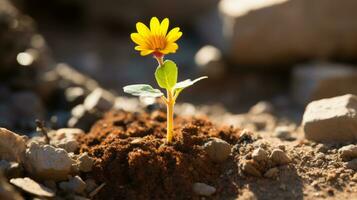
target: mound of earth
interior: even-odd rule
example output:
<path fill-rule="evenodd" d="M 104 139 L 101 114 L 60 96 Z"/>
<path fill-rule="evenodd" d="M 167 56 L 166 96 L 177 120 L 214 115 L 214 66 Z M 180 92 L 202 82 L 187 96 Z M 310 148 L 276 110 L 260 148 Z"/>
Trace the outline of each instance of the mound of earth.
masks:
<path fill-rule="evenodd" d="M 202 146 L 212 137 L 216 137 L 221 138 L 234 145 L 239 139 L 240 130 L 229 127 L 218 128 L 204 118 L 182 118 L 176 117 L 175 121 L 174 140 L 173 144 L 165 144 L 166 128 L 166 117 L 164 113 L 157 111 L 150 114 L 146 113 L 132 113 L 121 111 L 113 111 L 106 114 L 103 119 L 99 121 L 94 125 L 89 133 L 80 137 L 79 140 L 82 143 L 81 150 L 87 152 L 92 156 L 96 158 L 96 165 L 91 175 L 98 181 L 107 183 L 95 198 L 100 199 L 199 199 L 199 197 L 194 195 L 192 189 L 192 185 L 196 182 L 201 182 L 214 185 L 222 170 L 225 165 L 215 163 L 211 161 Z"/>

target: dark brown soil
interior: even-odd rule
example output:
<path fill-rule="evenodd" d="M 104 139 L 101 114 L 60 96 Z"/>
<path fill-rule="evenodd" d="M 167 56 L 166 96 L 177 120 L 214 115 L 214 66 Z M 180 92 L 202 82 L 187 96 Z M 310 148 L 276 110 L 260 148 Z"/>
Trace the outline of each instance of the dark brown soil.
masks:
<path fill-rule="evenodd" d="M 121 111 L 111 111 L 105 115 L 103 119 L 99 121 L 94 125 L 89 133 L 80 137 L 81 147 L 81 152 L 85 151 L 97 159 L 93 172 L 88 176 L 93 176 L 97 181 L 106 183 L 106 186 L 96 195 L 95 199 L 199 199 L 199 197 L 194 195 L 192 189 L 193 182 L 202 182 L 216 187 L 218 191 L 222 189 L 217 184 L 217 180 L 227 166 L 226 164 L 217 164 L 210 161 L 202 146 L 211 137 L 218 137 L 223 139 L 232 144 L 236 144 L 239 139 L 240 130 L 229 127 L 218 128 L 205 118 L 175 118 L 175 130 L 174 143 L 170 145 L 165 144 L 166 126 L 166 117 L 164 113 L 157 111 L 150 114 L 146 113 L 132 113 Z M 230 191 L 229 188 L 225 188 L 225 192 Z M 233 158 L 228 164 L 232 165 Z"/>

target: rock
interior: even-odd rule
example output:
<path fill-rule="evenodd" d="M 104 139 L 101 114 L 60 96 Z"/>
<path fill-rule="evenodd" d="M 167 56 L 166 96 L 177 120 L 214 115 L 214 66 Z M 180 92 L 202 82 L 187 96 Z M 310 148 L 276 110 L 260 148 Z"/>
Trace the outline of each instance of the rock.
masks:
<path fill-rule="evenodd" d="M 65 182 L 61 182 L 59 185 L 60 188 L 65 191 L 70 192 L 74 192 L 79 194 L 83 193 L 86 187 L 86 183 L 78 176 L 76 176 L 71 178 L 70 177 L 69 181 Z"/>
<path fill-rule="evenodd" d="M 61 129 L 57 129 L 59 130 L 49 132 L 48 134 L 51 140 L 50 140 L 52 145 L 65 149 L 68 152 L 74 152 L 79 148 L 79 144 L 76 138 L 79 134 L 84 134 L 84 131 L 80 129 L 76 128 L 63 128 Z"/>
<path fill-rule="evenodd" d="M 346 163 L 345 162 L 345 167 L 349 169 L 351 169 L 357 171 L 357 158 L 356 158 L 352 160 L 351 160 Z"/>
<path fill-rule="evenodd" d="M 10 182 L 11 183 L 25 191 L 31 194 L 42 197 L 54 197 L 55 195 L 55 193 L 50 189 L 42 185 L 27 177 L 23 178 L 19 178 L 11 179 Z"/>
<path fill-rule="evenodd" d="M 213 195 L 216 191 L 216 188 L 211 186 L 204 183 L 200 183 L 198 182 L 193 184 L 193 190 L 196 195 L 205 196 L 209 196 Z"/>
<path fill-rule="evenodd" d="M 230 60 L 238 65 L 243 66 L 255 67 L 261 69 L 266 69 L 266 66 L 276 67 L 275 69 L 284 67 L 290 64 L 309 59 L 320 59 L 339 58 L 342 60 L 355 59 L 357 54 L 357 41 L 355 41 L 357 34 L 357 22 L 349 20 L 357 17 L 355 10 L 353 8 L 357 7 L 357 2 L 353 0 L 347 0 L 343 2 L 339 2 L 331 0 L 317 0 L 312 3 L 310 0 L 276 0 L 262 1 L 240 0 L 222 0 L 219 4 L 219 10 L 223 20 L 223 25 L 222 30 L 225 37 L 225 41 L 227 45 L 225 51 L 228 55 Z M 309 7 L 309 12 L 306 11 L 305 7 Z M 274 23 L 279 19 L 279 23 Z M 270 27 L 265 25 L 270 23 Z"/>
<path fill-rule="evenodd" d="M 225 141 L 221 139 L 217 138 L 211 138 L 213 139 L 205 143 L 203 148 L 207 153 L 211 160 L 215 162 L 222 162 L 226 160 L 229 156 L 231 152 L 231 145 Z"/>
<path fill-rule="evenodd" d="M 29 146 L 29 147 L 26 151 L 26 161 L 25 166 L 26 170 L 36 177 L 40 179 L 49 180 L 63 180 L 67 179 L 67 176 L 71 173 L 72 165 L 76 162 L 71 159 L 66 151 L 60 148 L 56 148 L 52 146 L 48 145 L 40 145 L 32 141 Z"/>
<path fill-rule="evenodd" d="M 84 89 L 81 87 L 70 87 L 65 90 L 65 94 L 66 100 L 72 104 L 73 105 L 77 105 L 83 103 L 86 94 L 85 89 Z"/>
<path fill-rule="evenodd" d="M 350 145 L 344 146 L 339 149 L 338 151 L 339 155 L 343 161 L 349 161 L 353 159 L 357 158 L 357 145 L 352 144 Z"/>
<path fill-rule="evenodd" d="M 0 199 L 5 200 L 24 200 L 24 199 L 8 182 L 4 177 L 0 171 Z M 0 4 L 1 6 L 1 2 Z"/>
<path fill-rule="evenodd" d="M 280 126 L 276 127 L 276 128 L 274 132 L 274 136 L 279 138 L 283 140 L 290 140 L 292 139 L 291 134 L 291 129 L 289 127 L 285 126 Z"/>
<path fill-rule="evenodd" d="M 213 46 L 207 45 L 203 47 L 196 53 L 195 58 L 195 62 L 202 74 L 204 74 L 210 77 L 211 78 L 222 78 L 225 73 L 226 69 L 225 63 L 223 61 L 222 54 L 220 50 Z"/>
<path fill-rule="evenodd" d="M 89 193 L 95 190 L 98 186 L 96 183 L 97 182 L 93 179 L 87 179 L 86 181 L 85 179 L 86 186 L 86 190 L 85 188 L 86 193 Z"/>
<path fill-rule="evenodd" d="M 96 110 L 101 112 L 105 112 L 111 109 L 114 105 L 114 95 L 111 94 L 111 93 L 100 88 L 96 88 L 92 93 L 88 95 L 84 101 L 84 105 L 85 109 L 89 111 Z"/>
<path fill-rule="evenodd" d="M 279 173 L 279 169 L 275 167 L 268 170 L 268 171 L 264 173 L 264 177 L 269 178 L 273 178 L 277 177 Z"/>
<path fill-rule="evenodd" d="M 261 148 L 259 148 L 255 149 L 252 153 L 252 159 L 256 161 L 257 162 L 264 162 L 268 160 L 268 154 L 265 150 Z"/>
<path fill-rule="evenodd" d="M 142 107 L 138 98 L 119 97 L 118 97 L 116 97 L 115 100 L 114 109 L 120 109 L 131 112 L 138 112 Z"/>
<path fill-rule="evenodd" d="M 88 155 L 88 153 L 84 152 L 86 153 L 82 153 L 78 158 L 77 161 L 77 165 L 80 171 L 85 172 L 89 172 L 91 171 L 94 164 L 94 159 Z"/>
<path fill-rule="evenodd" d="M 22 162 L 24 159 L 25 152 L 26 148 L 26 143 L 25 138 L 14 133 L 4 128 L 0 128 L 0 159 L 4 159 L 10 161 Z"/>
<path fill-rule="evenodd" d="M 72 116 L 68 122 L 68 127 L 81 129 L 85 131 L 89 131 L 90 127 L 99 119 L 100 119 L 101 115 L 95 112 L 90 112 L 84 107 L 85 106 L 81 104 L 79 105 L 78 105 L 71 110 L 71 114 Z"/>
<path fill-rule="evenodd" d="M 305 105 L 312 100 L 316 100 L 325 98 L 329 98 L 346 94 L 357 94 L 357 70 L 352 66 L 336 63 L 320 63 L 312 63 L 302 64 L 295 66 L 293 70 L 292 81 L 292 97 L 295 103 L 297 103 L 301 105 Z"/>
<path fill-rule="evenodd" d="M 274 108 L 272 104 L 268 102 L 262 101 L 258 102 L 257 104 L 250 108 L 249 113 L 252 114 L 259 115 L 257 114 L 272 113 L 274 110 Z"/>
<path fill-rule="evenodd" d="M 241 164 L 241 168 L 244 173 L 248 175 L 256 176 L 257 177 L 261 177 L 262 175 L 259 169 L 258 164 L 259 163 L 257 163 L 252 160 L 246 160 Z"/>
<path fill-rule="evenodd" d="M 277 165 L 285 165 L 291 162 L 290 158 L 287 156 L 285 152 L 280 149 L 274 149 L 271 154 L 270 157 L 271 160 Z"/>
<path fill-rule="evenodd" d="M 357 96 L 348 94 L 346 95 L 340 96 L 332 98 L 315 101 L 311 102 L 306 108 L 303 116 L 302 125 L 307 139 L 319 142 L 350 142 L 357 141 Z"/>

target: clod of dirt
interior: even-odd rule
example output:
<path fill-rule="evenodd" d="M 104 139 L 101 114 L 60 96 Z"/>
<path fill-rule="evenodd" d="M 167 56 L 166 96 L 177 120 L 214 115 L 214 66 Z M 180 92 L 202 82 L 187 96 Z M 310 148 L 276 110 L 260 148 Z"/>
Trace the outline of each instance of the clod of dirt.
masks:
<path fill-rule="evenodd" d="M 293 138 L 291 136 L 291 128 L 290 128 L 286 126 L 278 126 L 274 131 L 274 136 L 279 138 L 283 140 L 292 140 Z"/>
<path fill-rule="evenodd" d="M 26 148 L 26 142 L 24 137 L 20 136 L 19 135 L 4 128 L 0 128 L 0 159 L 2 159 L 10 161 L 22 162 L 24 159 L 25 152 Z"/>
<path fill-rule="evenodd" d="M 94 199 L 200 199 L 193 191 L 192 185 L 196 182 L 210 183 L 216 181 L 222 172 L 224 165 L 213 162 L 202 146 L 213 137 L 222 139 L 231 144 L 238 142 L 240 130 L 227 127 L 220 128 L 214 125 L 205 118 L 185 118 L 175 117 L 174 142 L 169 145 L 165 144 L 166 130 L 165 113 L 161 112 L 145 113 L 133 113 L 122 111 L 112 111 L 105 114 L 104 118 L 96 123 L 88 134 L 83 135 L 78 138 L 81 145 L 81 152 L 86 152 L 95 159 L 95 165 L 89 175 L 99 183 L 104 183 L 96 193 Z"/>
<path fill-rule="evenodd" d="M 217 138 L 212 138 L 212 139 L 204 144 L 204 149 L 207 153 L 211 160 L 218 163 L 225 161 L 229 156 L 231 152 L 231 145 L 225 141 L 221 139 Z"/>
<path fill-rule="evenodd" d="M 202 183 L 196 182 L 198 183 L 194 183 L 192 188 L 195 193 L 196 194 L 202 196 L 209 196 L 213 195 L 216 191 L 216 188 L 212 186 L 208 185 L 204 183 Z"/>
<path fill-rule="evenodd" d="M 275 167 L 270 169 L 264 173 L 264 177 L 269 178 L 273 178 L 277 177 L 279 173 L 279 169 Z"/>
<path fill-rule="evenodd" d="M 357 171 L 357 158 L 356 158 L 352 160 L 347 162 L 345 165 L 345 167 L 353 170 Z"/>
<path fill-rule="evenodd" d="M 257 163 L 253 160 L 244 160 L 241 165 L 241 168 L 244 173 L 248 175 L 256 176 L 257 177 L 261 177 L 262 175 L 259 169 L 258 163 Z"/>
<path fill-rule="evenodd" d="M 66 151 L 60 148 L 56 148 L 52 146 L 48 145 L 39 145 L 38 143 L 32 142 L 29 147 L 26 151 L 26 160 L 25 167 L 30 173 L 38 178 L 46 180 L 63 180 L 67 179 L 67 176 L 71 173 L 72 165 L 76 162 L 71 159 Z"/>
<path fill-rule="evenodd" d="M 46 187 L 27 177 L 23 178 L 19 178 L 11 179 L 10 182 L 11 183 L 25 191 L 31 194 L 42 197 L 54 197 L 55 195 L 55 193 L 50 189 Z"/>
<path fill-rule="evenodd" d="M 274 149 L 271 154 L 270 157 L 271 160 L 277 165 L 283 165 L 287 164 L 291 162 L 291 159 L 287 156 L 285 152 L 280 149 Z"/>
<path fill-rule="evenodd" d="M 72 192 L 80 194 L 83 193 L 86 188 L 86 183 L 78 176 L 77 176 L 70 178 L 69 181 L 63 182 L 60 183 L 59 186 L 61 189 L 67 192 Z"/>
<path fill-rule="evenodd" d="M 347 161 L 351 160 L 355 158 L 357 158 L 357 145 L 352 144 L 350 145 L 344 146 L 339 149 L 338 152 L 340 156 L 343 161 Z"/>
<path fill-rule="evenodd" d="M 79 156 L 76 161 L 77 161 L 76 167 L 77 165 L 78 167 L 78 169 L 83 172 L 89 172 L 91 171 L 94 164 L 94 160 L 93 158 L 89 156 L 87 152 L 85 152 L 80 155 Z"/>
<path fill-rule="evenodd" d="M 79 145 L 76 139 L 77 135 L 85 133 L 84 132 L 84 131 L 80 129 L 74 128 L 63 128 L 61 129 L 57 129 L 59 130 L 49 132 L 49 136 L 51 140 L 51 144 L 57 147 L 65 149 L 68 152 L 74 152 L 78 150 L 79 146 Z"/>
<path fill-rule="evenodd" d="M 6 179 L 2 174 L 0 171 L 0 199 L 7 200 L 23 200 L 23 197 L 14 189 L 12 185 L 10 185 Z"/>
<path fill-rule="evenodd" d="M 268 159 L 268 153 L 262 148 L 259 148 L 255 149 L 252 153 L 252 159 L 258 162 L 266 162 Z"/>

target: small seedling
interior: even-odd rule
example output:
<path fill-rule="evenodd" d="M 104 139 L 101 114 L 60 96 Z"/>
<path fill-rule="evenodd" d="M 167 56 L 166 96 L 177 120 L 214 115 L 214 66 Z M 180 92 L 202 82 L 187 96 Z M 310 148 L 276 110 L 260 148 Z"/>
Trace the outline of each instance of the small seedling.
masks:
<path fill-rule="evenodd" d="M 173 121 L 174 111 L 174 107 L 176 100 L 181 92 L 186 88 L 207 77 L 201 77 L 194 80 L 188 79 L 177 83 L 178 71 L 177 65 L 172 60 L 164 60 L 164 56 L 171 53 L 175 53 L 178 48 L 176 41 L 182 36 L 182 32 L 180 32 L 180 28 L 176 27 L 168 32 L 169 22 L 168 18 L 166 18 L 160 22 L 157 17 L 152 17 L 150 23 L 150 29 L 144 24 L 140 22 L 136 23 L 137 32 L 130 35 L 132 40 L 138 45 L 134 49 L 140 51 L 141 56 L 146 56 L 152 54 L 159 64 L 155 72 L 155 77 L 157 82 L 160 87 L 166 90 L 166 97 L 159 89 L 155 89 L 151 86 L 146 84 L 139 84 L 129 85 L 124 87 L 124 92 L 137 96 L 144 97 L 160 97 L 166 105 L 167 109 L 167 133 L 166 137 L 167 143 L 171 143 L 173 138 L 173 131 L 174 125 Z"/>

